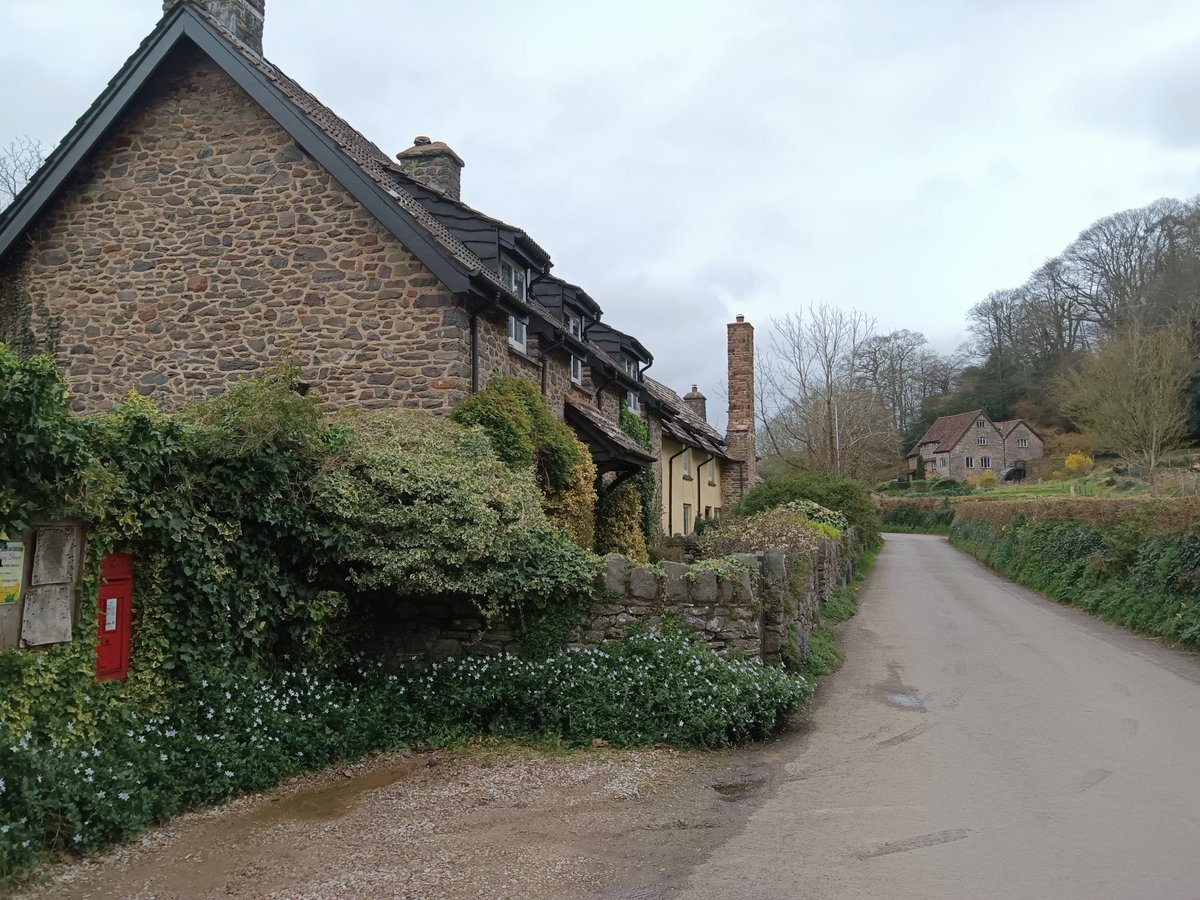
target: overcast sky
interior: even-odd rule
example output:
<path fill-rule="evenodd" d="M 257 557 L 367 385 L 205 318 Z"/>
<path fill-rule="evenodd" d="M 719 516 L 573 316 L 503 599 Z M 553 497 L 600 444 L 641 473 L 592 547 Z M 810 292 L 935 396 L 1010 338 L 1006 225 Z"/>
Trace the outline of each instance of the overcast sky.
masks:
<path fill-rule="evenodd" d="M 410 0 L 267 0 L 265 55 L 391 154 L 407 147 L 418 133 L 448 142 L 465 160 L 463 201 L 525 229 L 553 255 L 556 275 L 585 286 L 614 326 L 637 335 L 656 356 L 652 374 L 683 393 L 695 381 L 712 399 L 723 395 L 725 322 L 744 312 L 765 341 L 772 316 L 820 301 L 869 311 L 883 330 L 905 327 L 924 332 L 941 350 L 953 350 L 964 336 L 964 313 L 992 290 L 1016 285 L 1096 218 L 1162 197 L 1200 194 L 1200 4 L 1183 0 L 939 0 L 776 0 L 772 2 L 417 2 Z M 159 18 L 159 0 L 1 0 L 0 144 L 25 133 L 54 146 Z"/>

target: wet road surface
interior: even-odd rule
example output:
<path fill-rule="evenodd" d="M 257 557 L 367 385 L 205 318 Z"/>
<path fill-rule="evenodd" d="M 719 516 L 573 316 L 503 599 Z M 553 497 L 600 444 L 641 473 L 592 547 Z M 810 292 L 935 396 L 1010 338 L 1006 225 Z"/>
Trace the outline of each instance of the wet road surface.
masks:
<path fill-rule="evenodd" d="M 809 731 L 782 767 L 770 797 L 753 812 L 742 831 L 715 850 L 668 896 L 684 898 L 1080 898 L 1200 898 L 1200 661 L 1015 587 L 937 537 L 892 535 L 861 598 L 859 614 L 845 625 L 847 665 L 823 685 Z"/>

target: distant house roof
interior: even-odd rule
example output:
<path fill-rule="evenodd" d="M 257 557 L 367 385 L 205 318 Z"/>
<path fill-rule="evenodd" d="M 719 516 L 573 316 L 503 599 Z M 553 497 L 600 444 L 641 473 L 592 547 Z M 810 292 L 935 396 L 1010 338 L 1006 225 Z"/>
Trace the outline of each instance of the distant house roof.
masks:
<path fill-rule="evenodd" d="M 1000 431 L 1002 437 L 1006 439 L 1017 426 L 1023 425 L 1036 437 L 1040 440 L 1041 436 L 1029 423 L 1022 419 L 1015 419 L 997 423 L 996 426 Z"/>
<path fill-rule="evenodd" d="M 643 382 L 651 398 L 659 407 L 664 432 L 678 442 L 698 447 L 713 455 L 727 458 L 727 444 L 723 437 L 685 402 L 678 394 L 665 385 L 653 379 L 646 377 Z"/>
<path fill-rule="evenodd" d="M 972 411 L 950 416 L 938 418 L 910 451 L 909 457 L 919 455 L 920 447 L 934 443 L 933 453 L 948 452 L 961 440 L 968 430 L 980 417 L 987 418 L 982 409 Z"/>

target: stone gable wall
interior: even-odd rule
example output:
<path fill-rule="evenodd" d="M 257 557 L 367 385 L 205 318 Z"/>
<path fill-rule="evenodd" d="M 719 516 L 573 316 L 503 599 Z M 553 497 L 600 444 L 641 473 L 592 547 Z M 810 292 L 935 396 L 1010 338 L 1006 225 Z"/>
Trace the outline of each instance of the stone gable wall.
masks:
<path fill-rule="evenodd" d="M 309 380 L 332 405 L 402 406 L 447 410 L 470 390 L 470 363 L 466 315 L 452 294 L 218 68 L 198 53 L 173 60 L 38 223 L 26 252 L 0 278 L 22 276 L 42 333 L 51 320 L 61 321 L 60 356 L 76 410 L 100 410 L 131 389 L 170 404 L 221 391 L 242 374 L 259 370 L 284 353 L 293 353 Z"/>
<path fill-rule="evenodd" d="M 1013 428 L 1005 440 L 1006 465 L 1011 466 L 1019 462 L 1028 462 L 1042 458 L 1044 454 L 1044 447 L 1043 442 L 1026 424 L 1022 423 Z M 1026 439 L 1029 443 L 1027 448 L 1018 447 L 1018 439 Z"/>
<path fill-rule="evenodd" d="M 990 471 L 998 474 L 1004 466 L 1004 443 L 999 431 L 991 421 L 984 417 L 987 425 L 978 429 L 973 421 L 964 435 L 949 453 L 950 465 L 947 473 L 938 467 L 938 473 L 960 481 L 968 477 Z M 981 456 L 991 457 L 991 469 L 981 469 L 979 460 Z M 968 457 L 974 458 L 974 468 L 966 469 L 965 461 Z M 977 442 L 980 436 L 988 438 L 987 446 L 980 446 Z"/>

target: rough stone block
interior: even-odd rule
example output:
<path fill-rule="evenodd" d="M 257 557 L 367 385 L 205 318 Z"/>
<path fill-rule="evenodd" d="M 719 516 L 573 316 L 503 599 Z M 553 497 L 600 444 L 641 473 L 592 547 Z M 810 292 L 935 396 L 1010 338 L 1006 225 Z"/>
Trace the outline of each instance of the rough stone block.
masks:
<path fill-rule="evenodd" d="M 645 567 L 638 567 L 630 570 L 629 579 L 629 590 L 632 597 L 642 600 L 652 600 L 658 598 L 659 588 L 659 577 L 653 570 Z"/>
<path fill-rule="evenodd" d="M 626 589 L 626 574 L 629 562 L 621 554 L 609 554 L 604 557 L 604 589 L 609 592 L 618 596 L 624 596 Z"/>
<path fill-rule="evenodd" d="M 701 571 L 696 573 L 690 592 L 692 600 L 699 604 L 711 604 L 717 602 L 719 594 L 718 581 L 715 573 L 710 571 Z"/>
<path fill-rule="evenodd" d="M 688 566 L 681 563 L 667 561 L 662 564 L 665 573 L 664 586 L 664 601 L 669 606 L 682 605 L 688 603 L 688 583 L 684 577 L 688 571 Z"/>

